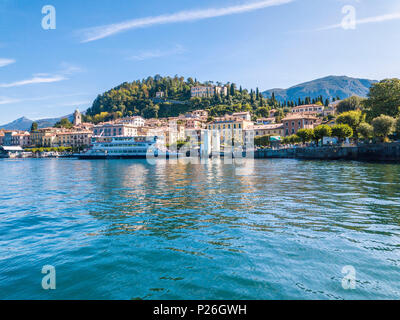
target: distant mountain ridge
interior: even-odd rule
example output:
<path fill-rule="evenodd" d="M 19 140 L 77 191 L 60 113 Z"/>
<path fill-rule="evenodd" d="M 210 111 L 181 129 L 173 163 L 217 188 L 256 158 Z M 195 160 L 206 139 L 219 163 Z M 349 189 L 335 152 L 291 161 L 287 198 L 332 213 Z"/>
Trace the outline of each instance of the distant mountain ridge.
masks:
<path fill-rule="evenodd" d="M 68 118 L 71 122 L 73 119 L 73 114 L 57 118 L 52 118 L 36 120 L 34 121 L 29 119 L 25 117 L 22 117 L 11 122 L 7 124 L 0 126 L 0 129 L 9 130 L 14 130 L 29 131 L 31 127 L 33 122 L 37 123 L 39 128 L 51 127 L 53 126 L 59 121 L 63 118 Z"/>
<path fill-rule="evenodd" d="M 328 98 L 332 101 L 333 98 L 340 97 L 340 99 L 344 99 L 354 95 L 362 97 L 366 97 L 372 84 L 379 81 L 374 80 L 354 78 L 344 76 L 330 76 L 296 85 L 287 89 L 275 88 L 263 92 L 264 97 L 271 97 L 273 92 L 277 100 L 282 102 L 286 100 L 289 101 L 297 101 L 299 98 L 303 100 L 307 97 L 316 98 L 322 95 L 324 99 Z"/>

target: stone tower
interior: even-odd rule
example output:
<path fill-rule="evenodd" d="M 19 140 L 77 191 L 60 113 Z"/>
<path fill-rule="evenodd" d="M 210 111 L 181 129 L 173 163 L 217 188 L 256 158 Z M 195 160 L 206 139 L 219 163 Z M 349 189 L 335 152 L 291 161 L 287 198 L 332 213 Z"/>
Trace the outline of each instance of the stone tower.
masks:
<path fill-rule="evenodd" d="M 82 121 L 82 116 L 79 110 L 77 109 L 74 113 L 74 119 L 73 123 L 76 127 L 77 126 L 81 125 Z"/>

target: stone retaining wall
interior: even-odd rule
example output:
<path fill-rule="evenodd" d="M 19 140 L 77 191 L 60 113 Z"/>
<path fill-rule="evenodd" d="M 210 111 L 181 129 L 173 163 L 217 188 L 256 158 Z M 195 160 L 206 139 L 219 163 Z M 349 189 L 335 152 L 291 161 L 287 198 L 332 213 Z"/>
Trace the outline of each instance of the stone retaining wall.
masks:
<path fill-rule="evenodd" d="M 400 142 L 396 142 L 394 143 L 370 144 L 351 147 L 330 146 L 324 147 L 304 147 L 273 150 L 272 149 L 258 150 L 255 153 L 255 158 L 283 158 L 306 159 L 337 160 L 341 159 L 352 160 L 358 160 L 363 161 L 367 160 L 374 161 L 389 161 L 400 162 Z"/>

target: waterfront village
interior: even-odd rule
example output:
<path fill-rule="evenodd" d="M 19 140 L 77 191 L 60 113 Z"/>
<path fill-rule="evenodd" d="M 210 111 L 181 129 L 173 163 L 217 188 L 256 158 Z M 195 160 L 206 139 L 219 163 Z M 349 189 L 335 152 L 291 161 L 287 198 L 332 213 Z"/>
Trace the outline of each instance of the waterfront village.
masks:
<path fill-rule="evenodd" d="M 79 110 L 74 111 L 72 124 L 67 118 L 61 120 L 59 124 L 53 127 L 39 128 L 33 124 L 30 131 L 0 130 L 0 148 L 2 157 L 50 157 L 67 156 L 88 150 L 96 137 L 131 137 L 154 136 L 162 137 L 169 147 L 173 145 L 178 147 L 191 139 L 201 141 L 202 132 L 206 130 L 214 130 L 218 136 L 218 144 L 222 149 L 233 143 L 245 144 L 253 140 L 256 149 L 276 149 L 299 145 L 304 146 L 351 144 L 349 138 L 362 137 L 368 140 L 380 135 L 379 130 L 385 131 L 384 119 L 374 127 L 363 120 L 361 111 L 355 106 L 352 111 L 349 107 L 356 97 L 352 97 L 345 100 L 337 100 L 324 104 L 319 101 L 314 103 L 291 106 L 283 115 L 279 110 L 270 108 L 266 117 L 258 117 L 250 112 L 235 112 L 212 118 L 207 110 L 196 110 L 182 114 L 176 117 L 160 118 L 145 118 L 141 116 L 127 116 L 112 120 L 97 123 L 83 122 L 84 117 Z M 196 86 L 191 88 L 191 97 L 201 98 L 217 94 L 227 95 L 227 87 L 209 86 Z M 393 117 L 392 129 L 382 134 L 381 138 L 386 139 L 389 134 L 395 132 L 396 121 Z M 348 111 L 338 115 L 338 107 L 344 103 Z M 163 99 L 163 92 L 157 92 L 155 98 Z"/>

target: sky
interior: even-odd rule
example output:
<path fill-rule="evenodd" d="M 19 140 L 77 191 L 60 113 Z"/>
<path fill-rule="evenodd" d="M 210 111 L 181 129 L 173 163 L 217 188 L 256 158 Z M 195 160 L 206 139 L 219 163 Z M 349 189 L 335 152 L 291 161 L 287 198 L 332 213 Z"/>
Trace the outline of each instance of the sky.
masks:
<path fill-rule="evenodd" d="M 122 83 L 156 75 L 192 77 L 202 81 L 232 82 L 249 89 L 258 87 L 261 91 L 273 88 L 284 88 L 329 75 L 342 75 L 378 80 L 400 76 L 400 1 L 396 0 L 170 0 L 68 0 L 0 0 L 0 125 L 24 116 L 32 120 L 64 116 L 78 108 L 82 111 L 90 107 L 96 96 Z M 47 10 L 48 4 L 54 8 L 55 14 Z"/>

